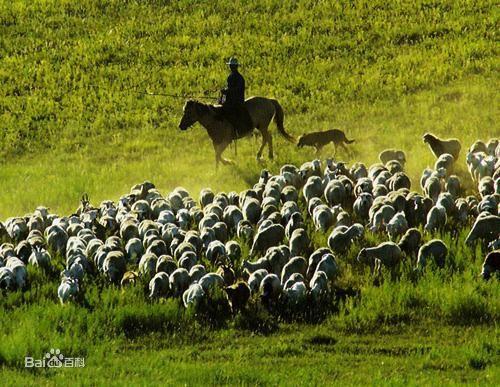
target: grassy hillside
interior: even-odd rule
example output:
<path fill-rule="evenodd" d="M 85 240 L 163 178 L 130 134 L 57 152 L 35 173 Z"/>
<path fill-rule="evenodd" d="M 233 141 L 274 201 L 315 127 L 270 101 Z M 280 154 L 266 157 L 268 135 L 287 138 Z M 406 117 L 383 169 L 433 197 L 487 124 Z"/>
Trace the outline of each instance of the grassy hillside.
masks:
<path fill-rule="evenodd" d="M 398 146 L 408 153 L 407 170 L 417 188 L 421 170 L 435 160 L 420 138 L 427 130 L 444 137 L 459 137 L 465 149 L 475 140 L 499 136 L 498 15 L 494 1 L 232 1 L 140 1 L 0 0 L 0 219 L 27 213 L 42 204 L 63 215 L 75 211 L 82 192 L 88 192 L 93 203 L 117 198 L 139 181 L 152 180 L 163 194 L 181 184 L 195 196 L 202 187 L 239 191 L 253 184 L 263 166 L 276 172 L 283 163 L 299 164 L 315 157 L 313 149 L 298 149 L 274 135 L 276 159 L 258 163 L 255 158 L 260 139 L 239 140 L 236 158 L 231 147 L 225 154 L 237 164 L 215 172 L 214 154 L 206 134 L 198 124 L 184 133 L 177 128 L 185 98 L 143 95 L 139 92 L 200 96 L 213 95 L 223 86 L 227 73 L 225 59 L 234 54 L 242 61 L 249 95 L 276 97 L 285 109 L 285 128 L 295 136 L 308 131 L 339 127 L 355 140 L 352 158 L 341 152 L 336 156 L 347 161 L 375 162 L 381 149 Z M 500 347 L 499 338 L 500 298 L 498 282 L 478 280 L 483 251 L 463 246 L 464 232 L 457 237 L 441 236 L 450 247 L 450 260 L 443 270 L 431 270 L 420 280 L 411 275 L 411 262 L 405 262 L 401 280 L 375 283 L 370 273 L 354 261 L 360 244 L 339 258 L 343 271 L 338 285 L 355 287 L 363 296 L 354 302 L 326 304 L 327 315 L 277 317 L 253 303 L 248 316 L 195 316 L 172 300 L 150 304 L 140 286 L 125 291 L 91 281 L 85 291 L 85 305 L 60 306 L 57 299 L 58 273 L 48 277 L 30 267 L 31 284 L 27 291 L 0 295 L 0 379 L 4 384 L 65 383 L 69 378 L 81 384 L 123 383 L 214 384 L 344 384 L 433 384 L 440 383 L 500 384 Z M 41 356 L 51 347 L 60 348 L 66 355 L 86 357 L 86 369 L 26 371 L 22 364 L 25 355 Z M 457 172 L 467 179 L 463 152 Z M 326 235 L 315 235 L 315 247 L 325 244 Z M 326 147 L 321 158 L 330 156 L 334 148 Z M 381 239 L 369 233 L 367 244 Z"/>
<path fill-rule="evenodd" d="M 250 140 L 240 141 L 236 168 L 225 168 L 215 175 L 212 150 L 205 133 L 198 125 L 184 134 L 177 129 L 184 99 L 136 94 L 134 90 L 199 96 L 223 86 L 226 75 L 225 59 L 234 54 L 239 56 L 248 87 L 247 94 L 276 97 L 285 108 L 287 129 L 295 134 L 338 126 L 358 141 L 354 147 L 356 159 L 372 163 L 381 149 L 396 145 L 410 153 L 409 172 L 415 178 L 432 159 L 419 138 L 427 130 L 442 136 L 458 136 L 466 145 L 479 137 L 487 138 L 499 132 L 497 57 L 494 42 L 497 19 L 491 0 L 474 3 L 417 1 L 400 3 L 380 1 L 361 2 L 259 1 L 174 1 L 33 1 L 2 2 L 0 6 L 0 83 L 0 158 L 1 162 L 0 219 L 31 210 L 40 203 L 62 212 L 71 211 L 84 190 L 96 201 L 116 197 L 137 182 L 149 178 L 164 190 L 180 184 L 193 191 L 208 185 L 216 189 L 241 189 L 262 167 L 253 160 L 258 146 Z M 265 166 L 275 170 L 283 161 L 299 163 L 315 156 L 310 148 L 294 153 L 293 146 L 278 139 L 277 160 Z"/>

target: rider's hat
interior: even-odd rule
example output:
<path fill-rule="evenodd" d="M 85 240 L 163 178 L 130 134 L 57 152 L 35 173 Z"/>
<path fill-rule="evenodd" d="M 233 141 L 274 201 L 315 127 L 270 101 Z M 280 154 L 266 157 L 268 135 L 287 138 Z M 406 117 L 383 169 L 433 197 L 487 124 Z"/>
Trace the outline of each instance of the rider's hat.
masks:
<path fill-rule="evenodd" d="M 236 57 L 231 57 L 226 64 L 232 66 L 238 66 L 240 65 Z"/>

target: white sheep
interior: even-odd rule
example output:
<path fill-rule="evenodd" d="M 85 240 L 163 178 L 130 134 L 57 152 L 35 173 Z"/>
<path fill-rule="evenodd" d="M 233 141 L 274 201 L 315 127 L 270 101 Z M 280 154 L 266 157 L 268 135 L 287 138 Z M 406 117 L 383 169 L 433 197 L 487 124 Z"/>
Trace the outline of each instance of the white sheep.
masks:
<path fill-rule="evenodd" d="M 261 295 L 262 300 L 268 304 L 272 300 L 277 299 L 281 293 L 282 287 L 279 277 L 275 274 L 271 273 L 266 275 L 261 281 L 259 287 L 259 291 Z"/>
<path fill-rule="evenodd" d="M 237 228 L 239 222 L 244 219 L 244 216 L 242 212 L 237 206 L 233 205 L 228 205 L 224 210 L 223 215 L 223 219 L 226 224 L 229 228 L 230 229 L 235 231 Z"/>
<path fill-rule="evenodd" d="M 442 190 L 442 181 L 440 177 L 434 175 L 434 172 L 425 182 L 424 190 L 424 194 L 435 202 L 436 202 L 438 197 Z"/>
<path fill-rule="evenodd" d="M 455 159 L 452 155 L 447 153 L 442 153 L 435 162 L 434 169 L 437 170 L 440 168 L 444 168 L 446 171 L 447 175 L 449 175 L 453 172 L 454 162 L 455 164 Z"/>
<path fill-rule="evenodd" d="M 324 204 L 321 199 L 320 197 L 313 197 L 307 204 L 308 213 L 311 217 L 312 216 L 315 208 L 319 206 Z M 297 211 L 300 212 L 300 210 Z"/>
<path fill-rule="evenodd" d="M 257 270 L 262 269 L 269 271 L 271 270 L 271 267 L 269 262 L 266 257 L 262 257 L 257 260 L 258 261 L 252 262 L 251 262 L 247 260 L 243 260 L 242 265 L 243 270 L 245 270 L 249 273 L 252 273 Z"/>
<path fill-rule="evenodd" d="M 393 218 L 396 213 L 395 209 L 392 205 L 386 204 L 381 206 L 376 212 L 372 212 L 375 207 L 375 201 L 374 204 L 370 210 L 374 215 L 370 217 L 370 231 L 375 232 L 385 229 L 385 225 Z"/>
<path fill-rule="evenodd" d="M 0 289 L 13 290 L 16 286 L 16 280 L 13 272 L 10 268 L 4 267 L 0 267 Z"/>
<path fill-rule="evenodd" d="M 402 252 L 399 246 L 393 242 L 384 242 L 375 247 L 367 248 L 362 248 L 357 257 L 358 262 L 367 264 L 374 268 L 374 272 L 379 272 L 382 265 L 388 268 L 393 269 L 400 263 L 402 256 Z"/>
<path fill-rule="evenodd" d="M 178 261 L 178 265 L 176 265 L 180 268 L 184 268 L 189 271 L 194 266 L 198 263 L 198 257 L 195 252 L 189 251 L 185 251 L 181 256 Z"/>
<path fill-rule="evenodd" d="M 383 165 L 392 160 L 396 160 L 404 166 L 406 162 L 406 156 L 404 152 L 405 151 L 393 149 L 386 149 L 379 154 L 379 159 Z"/>
<path fill-rule="evenodd" d="M 238 242 L 234 241 L 228 241 L 225 245 L 226 252 L 228 257 L 233 263 L 237 261 L 241 258 L 242 254 L 242 250 L 240 245 Z"/>
<path fill-rule="evenodd" d="M 283 226 L 279 224 L 273 224 L 263 229 L 260 229 L 254 239 L 250 252 L 250 256 L 254 255 L 258 252 L 264 252 L 270 247 L 275 246 L 280 244 L 284 238 L 285 234 L 285 230 Z"/>
<path fill-rule="evenodd" d="M 200 264 L 197 264 L 192 267 L 189 272 L 189 275 L 191 283 L 195 282 L 199 282 L 200 279 L 206 274 L 206 270 L 204 266 Z"/>
<path fill-rule="evenodd" d="M 328 284 L 329 280 L 325 272 L 321 271 L 316 271 L 311 280 L 309 284 L 310 288 L 310 292 L 314 300 L 317 301 L 328 292 Z"/>
<path fill-rule="evenodd" d="M 288 261 L 290 257 L 291 253 L 290 249 L 285 245 L 276 246 L 272 247 L 267 250 L 264 258 L 266 259 L 269 267 L 272 272 L 278 275 L 280 274 L 284 266 Z"/>
<path fill-rule="evenodd" d="M 323 183 L 321 178 L 317 176 L 312 176 L 307 179 L 306 183 L 303 188 L 303 195 L 306 201 L 307 202 L 308 202 L 314 197 L 321 197 L 323 193 Z"/>
<path fill-rule="evenodd" d="M 425 231 L 429 232 L 433 232 L 436 230 L 442 229 L 446 225 L 447 221 L 446 209 L 440 205 L 434 205 L 431 209 L 427 215 L 427 219 L 426 223 L 424 227 Z"/>
<path fill-rule="evenodd" d="M 251 273 L 248 279 L 248 284 L 250 288 L 252 294 L 253 294 L 258 291 L 263 278 L 265 277 L 269 274 L 267 270 L 265 269 L 258 269 Z"/>
<path fill-rule="evenodd" d="M 300 304 L 306 300 L 307 294 L 307 288 L 304 282 L 300 281 L 301 282 L 296 282 L 289 288 L 285 290 L 286 297 L 288 301 L 291 305 L 296 305 Z"/>
<path fill-rule="evenodd" d="M 19 289 L 23 289 L 27 282 L 27 275 L 28 277 L 27 269 L 25 265 L 21 260 L 16 257 L 9 257 L 6 261 L 5 267 L 11 269 L 15 279 L 16 287 Z"/>
<path fill-rule="evenodd" d="M 258 200 L 254 198 L 247 198 L 244 203 L 242 207 L 242 211 L 244 216 L 244 219 L 255 225 L 258 221 L 261 215 L 262 209 L 259 200 Z"/>
<path fill-rule="evenodd" d="M 155 273 L 163 272 L 167 273 L 169 275 L 178 268 L 177 264 L 173 259 L 171 256 L 165 255 L 161 255 L 158 259 L 156 263 Z"/>
<path fill-rule="evenodd" d="M 118 284 L 121 280 L 126 270 L 126 263 L 124 255 L 121 251 L 110 251 L 107 255 L 103 263 L 103 272 L 106 277 L 113 283 Z"/>
<path fill-rule="evenodd" d="M 327 252 L 321 259 L 316 267 L 315 272 L 324 272 L 326 275 L 329 281 L 331 281 L 336 278 L 339 274 L 340 270 L 338 265 L 333 254 Z"/>
<path fill-rule="evenodd" d="M 334 224 L 334 219 L 332 210 L 327 205 L 321 204 L 314 208 L 312 215 L 314 224 L 316 229 L 325 232 Z"/>
<path fill-rule="evenodd" d="M 59 286 L 57 291 L 59 299 L 62 305 L 69 301 L 75 299 L 79 292 L 79 288 L 78 281 L 74 279 L 70 278 L 64 278 Z"/>
<path fill-rule="evenodd" d="M 224 280 L 222 276 L 216 273 L 207 273 L 198 282 L 203 289 L 206 294 L 208 294 L 218 288 L 222 288 L 224 284 Z"/>
<path fill-rule="evenodd" d="M 461 185 L 461 183 L 459 177 L 455 175 L 452 175 L 448 177 L 448 178 L 445 185 L 445 190 L 450 193 L 453 197 L 454 198 L 458 198 L 460 195 L 462 190 Z"/>
<path fill-rule="evenodd" d="M 190 278 L 189 273 L 185 268 L 177 268 L 169 277 L 169 282 L 170 288 L 174 296 L 179 296 L 183 294 L 185 290 L 189 287 L 190 282 Z"/>
<path fill-rule="evenodd" d="M 311 241 L 306 231 L 302 227 L 294 230 L 289 240 L 289 247 L 291 256 L 297 256 L 303 254 L 307 254 L 309 251 Z"/>
<path fill-rule="evenodd" d="M 324 196 L 327 203 L 331 206 L 345 203 L 347 195 L 345 187 L 339 180 L 331 180 L 325 188 L 324 192 Z"/>
<path fill-rule="evenodd" d="M 444 242 L 438 239 L 434 239 L 421 246 L 418 253 L 417 264 L 417 268 L 420 270 L 424 269 L 426 265 L 428 260 L 432 258 L 435 263 L 437 267 L 442 268 L 445 264 L 445 260 L 448 254 L 448 247 L 444 243 Z"/>
<path fill-rule="evenodd" d="M 281 283 L 284 285 L 291 275 L 295 273 L 300 273 L 305 277 L 307 270 L 308 264 L 304 257 L 297 256 L 292 258 L 291 258 L 289 262 L 283 267 L 281 274 Z"/>
<path fill-rule="evenodd" d="M 157 260 L 158 258 L 155 254 L 151 253 L 147 253 L 149 254 L 144 254 L 141 258 L 139 264 L 139 273 L 149 279 L 153 277 L 155 275 L 156 271 Z"/>
<path fill-rule="evenodd" d="M 418 250 L 422 237 L 421 232 L 416 228 L 409 228 L 405 233 L 398 244 L 401 250 L 407 254 L 407 255 L 412 256 L 416 254 Z"/>
<path fill-rule="evenodd" d="M 201 207 L 203 208 L 212 203 L 215 195 L 214 195 L 213 191 L 209 188 L 205 188 L 201 190 L 199 196 L 200 199 L 199 200 Z"/>
<path fill-rule="evenodd" d="M 168 274 L 164 272 L 159 272 L 153 277 L 149 283 L 149 288 L 150 292 L 149 297 L 154 298 L 166 297 L 170 289 L 169 278 Z"/>
<path fill-rule="evenodd" d="M 51 263 L 51 257 L 49 253 L 43 248 L 40 246 L 34 246 L 32 250 L 32 252 L 29 258 L 29 264 L 47 269 L 50 267 Z"/>
<path fill-rule="evenodd" d="M 196 308 L 199 304 L 200 301 L 204 298 L 205 294 L 204 290 L 203 289 L 200 284 L 196 283 L 192 283 L 182 294 L 182 298 L 184 306 L 187 308 L 191 305 L 192 305 Z"/>
<path fill-rule="evenodd" d="M 217 260 L 223 259 L 227 257 L 227 253 L 226 249 L 225 244 L 224 244 L 218 240 L 215 240 L 209 244 L 206 251 L 206 257 L 209 261 L 213 263 L 219 261 Z"/>
<path fill-rule="evenodd" d="M 471 230 L 467 236 L 465 242 L 466 244 L 470 244 L 478 239 L 482 239 L 488 242 L 498 238 L 500 234 L 500 216 L 492 215 L 486 215 L 484 216 L 479 216 L 476 220 Z"/>
<path fill-rule="evenodd" d="M 343 253 L 348 250 L 353 240 L 360 238 L 364 235 L 364 227 L 358 223 L 354 223 L 351 227 L 341 226 L 335 228 L 330 235 L 328 239 L 328 245 L 333 252 L 338 253 Z"/>
<path fill-rule="evenodd" d="M 361 192 L 357 197 L 353 204 L 353 212 L 357 218 L 361 220 L 366 222 L 369 218 L 369 211 L 373 203 L 374 199 L 371 193 L 365 192 Z"/>
<path fill-rule="evenodd" d="M 306 227 L 304 225 L 304 224 L 302 216 L 300 212 L 297 212 L 293 213 L 286 225 L 285 230 L 285 234 L 286 238 L 290 239 L 292 237 L 292 233 L 297 229 Z"/>
<path fill-rule="evenodd" d="M 387 224 L 386 229 L 388 234 L 391 239 L 394 239 L 404 234 L 408 229 L 408 223 L 405 216 L 405 212 L 397 212 Z"/>

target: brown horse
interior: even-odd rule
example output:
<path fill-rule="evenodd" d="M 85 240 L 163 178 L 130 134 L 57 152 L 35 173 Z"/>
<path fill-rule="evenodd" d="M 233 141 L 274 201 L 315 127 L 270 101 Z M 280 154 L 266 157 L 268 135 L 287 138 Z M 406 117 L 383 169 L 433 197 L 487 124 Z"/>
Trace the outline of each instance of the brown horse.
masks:
<path fill-rule="evenodd" d="M 240 134 L 236 132 L 231 124 L 226 119 L 220 119 L 217 110 L 221 107 L 212 105 L 204 104 L 194 100 L 188 100 L 183 109 L 183 115 L 179 125 L 180 130 L 186 130 L 195 123 L 199 122 L 206 130 L 213 143 L 217 168 L 219 163 L 228 164 L 233 163 L 229 160 L 222 158 L 222 153 L 233 140 L 248 136 L 252 133 L 252 130 L 247 133 Z M 253 97 L 246 99 L 245 104 L 253 123 L 253 127 L 260 131 L 262 135 L 262 144 L 257 154 L 257 160 L 261 158 L 264 147 L 268 143 L 269 158 L 273 159 L 273 151 L 272 138 L 268 130 L 268 127 L 273 117 L 279 132 L 284 138 L 291 142 L 295 142 L 295 138 L 286 132 L 283 125 L 284 114 L 281 105 L 275 100 L 262 97 Z"/>

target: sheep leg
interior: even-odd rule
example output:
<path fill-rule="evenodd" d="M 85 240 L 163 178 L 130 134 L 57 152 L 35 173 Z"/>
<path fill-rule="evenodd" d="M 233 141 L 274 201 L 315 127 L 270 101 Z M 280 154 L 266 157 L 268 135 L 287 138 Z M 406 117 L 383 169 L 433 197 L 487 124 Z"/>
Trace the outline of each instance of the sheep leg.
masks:
<path fill-rule="evenodd" d="M 376 258 L 374 260 L 374 274 L 377 274 L 375 275 L 380 276 L 381 274 L 381 267 L 382 263 L 380 259 Z"/>

